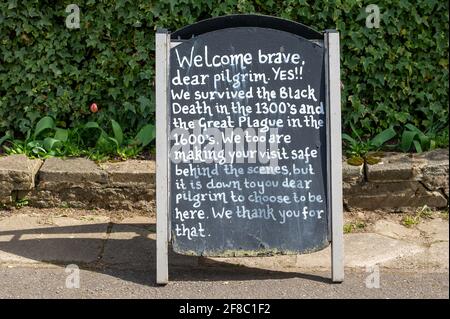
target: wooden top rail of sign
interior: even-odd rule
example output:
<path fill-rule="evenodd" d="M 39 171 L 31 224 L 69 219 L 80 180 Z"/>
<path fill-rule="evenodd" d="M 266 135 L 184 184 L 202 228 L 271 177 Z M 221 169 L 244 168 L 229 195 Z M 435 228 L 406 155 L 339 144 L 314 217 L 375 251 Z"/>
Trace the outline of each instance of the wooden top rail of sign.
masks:
<path fill-rule="evenodd" d="M 332 278 L 334 282 L 342 282 L 344 277 L 343 256 L 340 79 L 339 34 L 331 29 L 321 33 L 301 24 L 272 17 L 256 15 L 233 15 L 206 20 L 184 28 L 172 34 L 165 30 L 158 30 L 156 40 L 157 216 L 157 284 L 168 283 L 168 248 L 169 242 L 176 253 L 197 256 L 254 256 L 310 253 L 332 245 Z"/>

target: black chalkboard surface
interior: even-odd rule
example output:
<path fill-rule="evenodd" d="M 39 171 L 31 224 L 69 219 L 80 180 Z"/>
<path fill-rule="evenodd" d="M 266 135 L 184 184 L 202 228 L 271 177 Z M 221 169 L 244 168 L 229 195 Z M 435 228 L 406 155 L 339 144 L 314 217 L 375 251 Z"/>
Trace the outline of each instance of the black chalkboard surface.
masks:
<path fill-rule="evenodd" d="M 171 141 L 169 189 L 169 209 L 171 217 L 172 246 L 176 253 L 189 255 L 222 256 L 304 253 L 322 249 L 329 244 L 328 237 L 326 141 L 326 115 L 324 67 L 324 47 L 289 32 L 255 27 L 236 27 L 205 33 L 173 47 L 170 52 L 170 75 L 169 124 Z"/>

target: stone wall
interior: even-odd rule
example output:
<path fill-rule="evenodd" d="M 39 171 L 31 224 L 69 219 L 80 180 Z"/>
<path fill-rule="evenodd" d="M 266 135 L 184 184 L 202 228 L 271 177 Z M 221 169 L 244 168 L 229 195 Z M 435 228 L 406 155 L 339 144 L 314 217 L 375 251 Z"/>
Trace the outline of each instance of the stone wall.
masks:
<path fill-rule="evenodd" d="M 448 207 L 449 189 L 449 149 L 444 149 L 418 154 L 386 153 L 380 163 L 372 165 L 351 166 L 346 163 L 343 164 L 343 182 L 344 204 L 347 209 L 357 208 L 370 210 L 381 209 L 398 209 L 420 207 L 425 205 L 435 208 L 441 208 Z"/>
<path fill-rule="evenodd" d="M 24 155 L 0 157 L 0 205 L 11 205 L 25 201 L 28 205 L 38 207 L 60 207 L 153 210 L 155 190 L 155 165 L 153 161 L 134 160 L 97 164 L 89 160 L 80 158 L 65 159 L 51 158 L 44 161 L 27 159 Z M 386 153 L 380 163 L 373 165 L 350 166 L 344 161 L 343 170 L 344 206 L 347 210 L 358 209 L 374 210 L 379 209 L 396 210 L 406 208 L 414 208 L 426 205 L 433 208 L 448 208 L 449 186 L 448 180 L 449 166 L 449 150 L 445 149 L 419 154 Z"/>
<path fill-rule="evenodd" d="M 152 210 L 155 191 L 155 163 L 151 161 L 130 160 L 123 162 L 110 162 L 98 165 L 92 161 L 82 158 L 72 158 L 68 159 L 50 158 L 43 162 L 39 160 L 30 160 L 21 155 L 0 158 L 0 185 L 5 181 L 12 180 L 11 176 L 16 176 L 15 183 L 7 183 L 7 187 L 0 188 L 0 203 L 7 205 L 25 198 L 30 206 L 47 208 L 54 207 L 125 209 Z M 19 174 L 9 168 L 12 163 L 18 168 Z"/>

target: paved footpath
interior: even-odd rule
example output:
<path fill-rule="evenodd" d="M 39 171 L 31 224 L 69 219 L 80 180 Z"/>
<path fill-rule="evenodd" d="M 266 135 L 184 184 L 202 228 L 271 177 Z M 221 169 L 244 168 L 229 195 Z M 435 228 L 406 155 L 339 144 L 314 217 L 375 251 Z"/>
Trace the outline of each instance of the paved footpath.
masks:
<path fill-rule="evenodd" d="M 346 276 L 343 284 L 330 283 L 330 248 L 309 255 L 238 258 L 201 258 L 170 255 L 170 283 L 164 287 L 155 286 L 155 222 L 153 218 L 138 216 L 119 219 L 97 213 L 71 214 L 61 210 L 54 210 L 50 213 L 41 214 L 38 209 L 30 212 L 25 209 L 12 213 L 0 211 L 0 298 L 339 298 L 449 298 L 448 220 L 437 217 L 422 220 L 418 225 L 407 228 L 391 220 L 378 220 L 369 232 L 345 234 L 345 254 Z M 78 278 L 73 264 L 80 269 Z"/>

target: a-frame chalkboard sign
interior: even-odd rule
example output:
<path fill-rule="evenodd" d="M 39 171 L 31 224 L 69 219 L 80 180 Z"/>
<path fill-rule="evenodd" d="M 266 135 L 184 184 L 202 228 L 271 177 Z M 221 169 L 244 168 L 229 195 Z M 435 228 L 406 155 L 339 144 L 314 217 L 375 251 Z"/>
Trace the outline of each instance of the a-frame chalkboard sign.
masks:
<path fill-rule="evenodd" d="M 339 283 L 344 279 L 343 252 L 340 80 L 339 34 L 331 29 L 321 33 L 299 23 L 262 15 L 232 15 L 207 20 L 185 27 L 171 34 L 164 29 L 156 32 L 156 124 L 157 284 L 168 283 L 168 248 L 170 243 L 176 253 L 199 256 L 253 256 L 310 253 L 332 245 L 332 280 Z"/>

